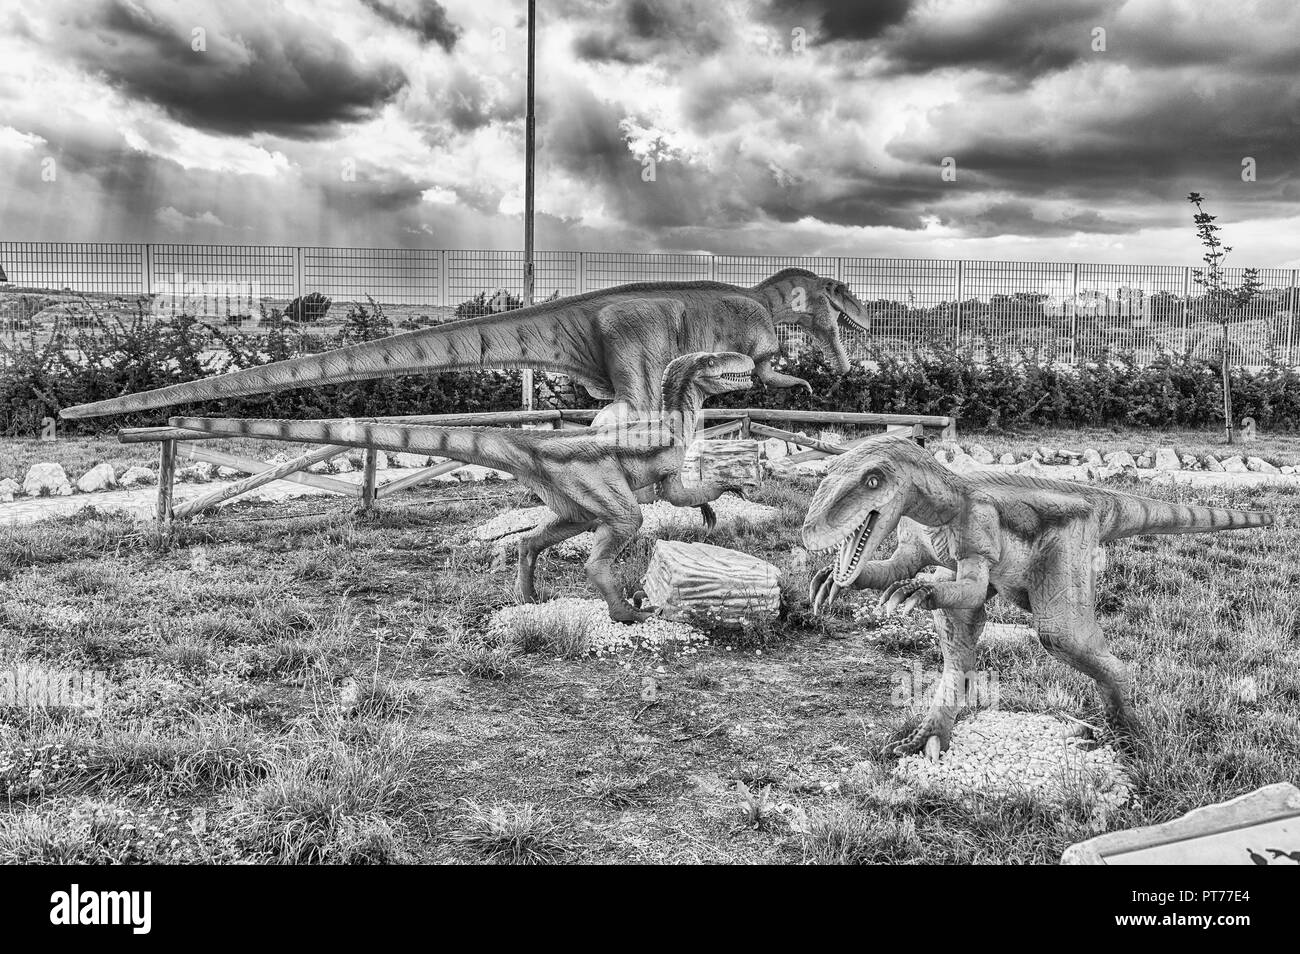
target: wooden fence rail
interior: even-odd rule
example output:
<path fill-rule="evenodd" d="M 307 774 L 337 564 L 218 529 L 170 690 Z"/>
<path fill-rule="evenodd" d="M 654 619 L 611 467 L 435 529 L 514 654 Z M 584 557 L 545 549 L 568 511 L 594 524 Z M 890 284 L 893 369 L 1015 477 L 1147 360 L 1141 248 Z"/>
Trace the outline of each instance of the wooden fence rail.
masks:
<path fill-rule="evenodd" d="M 346 453 L 351 448 L 335 445 L 316 448 L 286 462 L 275 464 L 196 445 L 197 441 L 214 439 L 205 432 L 170 427 L 122 428 L 118 436 L 122 443 L 159 442 L 160 454 L 157 517 L 160 522 L 192 516 L 277 480 L 287 480 L 328 492 L 359 499 L 364 510 L 374 502 L 462 468 L 466 464 L 450 459 L 382 484 L 377 481 L 377 449 L 365 447 L 362 479 L 358 485 L 307 472 L 307 468 Z M 797 423 L 849 426 L 911 427 L 913 437 L 923 442 L 926 427 L 941 429 L 945 438 L 956 438 L 956 419 L 946 416 L 735 408 L 717 408 L 701 411 L 701 422 L 714 422 L 698 431 L 696 439 L 718 438 L 738 431 L 742 437 L 775 438 L 807 449 L 785 459 L 793 464 L 844 452 L 876 435 L 870 435 L 839 445 L 773 425 Z M 599 412 L 594 409 L 541 410 L 329 419 L 334 421 L 353 420 L 360 423 L 394 422 L 448 426 L 504 426 L 543 425 L 566 430 L 586 430 Z M 209 463 L 243 472 L 249 476 L 179 505 L 173 502 L 176 464 L 185 460 Z"/>

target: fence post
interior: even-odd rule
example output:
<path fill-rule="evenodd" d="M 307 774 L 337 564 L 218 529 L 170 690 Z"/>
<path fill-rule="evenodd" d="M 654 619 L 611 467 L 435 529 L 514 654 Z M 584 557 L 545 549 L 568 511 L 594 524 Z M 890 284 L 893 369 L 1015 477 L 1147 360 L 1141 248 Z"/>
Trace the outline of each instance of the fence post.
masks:
<path fill-rule="evenodd" d="M 843 283 L 844 281 L 843 257 L 835 257 L 835 263 L 834 276 L 837 281 Z"/>
<path fill-rule="evenodd" d="M 957 283 L 956 288 L 955 340 L 960 343 L 962 328 L 962 318 L 964 291 L 963 260 L 958 260 L 956 264 L 957 267 L 956 276 Z"/>
<path fill-rule="evenodd" d="M 587 291 L 586 253 L 581 251 L 576 253 L 576 292 L 581 295 Z"/>
<path fill-rule="evenodd" d="M 173 495 L 177 441 L 169 439 L 160 442 L 160 462 L 158 478 L 157 505 L 157 521 L 161 524 L 166 524 L 173 519 Z"/>
<path fill-rule="evenodd" d="M 145 243 L 143 250 L 143 282 L 144 286 L 142 290 L 145 295 L 152 295 L 154 288 L 154 270 L 155 266 L 154 251 L 154 245 L 151 243 Z"/>
<path fill-rule="evenodd" d="M 448 253 L 446 249 L 437 251 L 438 259 L 438 304 L 443 307 L 450 307 L 449 294 Z"/>
<path fill-rule="evenodd" d="M 1287 309 L 1288 319 L 1286 361 L 1288 365 L 1292 366 L 1296 363 L 1294 353 L 1297 298 L 1297 282 L 1300 277 L 1300 271 L 1292 269 L 1291 274 L 1288 293 L 1288 302 Z"/>
<path fill-rule="evenodd" d="M 708 280 L 712 281 L 716 281 L 717 271 L 717 257 L 713 254 L 709 254 L 708 259 Z"/>
<path fill-rule="evenodd" d="M 1191 266 L 1185 266 L 1183 288 L 1181 317 L 1182 321 L 1183 345 L 1183 350 L 1188 351 L 1188 338 L 1190 322 L 1190 282 Z"/>
<path fill-rule="evenodd" d="M 1070 300 L 1070 334 L 1072 346 L 1072 363 L 1079 364 L 1080 356 L 1080 349 L 1078 337 L 1078 325 L 1077 321 L 1079 282 L 1079 263 L 1072 263 L 1072 288 Z"/>
<path fill-rule="evenodd" d="M 363 510 L 368 510 L 374 503 L 376 495 L 378 448 L 368 446 L 365 450 L 361 491 L 361 505 Z"/>

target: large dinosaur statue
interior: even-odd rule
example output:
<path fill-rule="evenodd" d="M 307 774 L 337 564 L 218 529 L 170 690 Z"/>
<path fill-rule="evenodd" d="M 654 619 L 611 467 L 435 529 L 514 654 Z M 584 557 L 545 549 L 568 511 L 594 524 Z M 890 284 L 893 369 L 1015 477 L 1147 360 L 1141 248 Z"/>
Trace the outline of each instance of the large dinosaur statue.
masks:
<path fill-rule="evenodd" d="M 566 374 L 585 386 L 593 396 L 617 402 L 606 420 L 653 413 L 659 406 L 659 386 L 665 369 L 676 356 L 697 352 L 737 351 L 754 359 L 759 379 L 772 388 L 807 387 L 807 381 L 777 372 L 771 364 L 780 353 L 777 323 L 800 323 L 844 371 L 850 364 L 838 330 L 841 315 L 865 327 L 862 305 L 842 282 L 790 267 L 749 288 L 709 281 L 634 283 L 546 302 L 517 310 L 451 322 L 430 328 L 152 390 L 62 409 L 62 418 L 78 418 L 127 413 L 174 405 L 405 374 L 488 368 L 533 368 Z"/>
<path fill-rule="evenodd" d="M 975 669 L 975 648 L 985 622 L 985 602 L 997 594 L 1032 612 L 1039 639 L 1050 654 L 1093 678 L 1103 692 L 1108 716 L 1120 730 L 1137 728 L 1127 667 L 1109 651 L 1094 612 L 1096 579 L 1104 564 L 1103 545 L 1119 538 L 1151 534 L 1178 534 L 1269 526 L 1275 521 L 1271 513 L 1181 505 L 1069 482 L 997 473 L 954 474 L 909 439 L 890 436 L 869 442 L 837 458 L 814 494 L 801 533 L 809 551 L 839 550 L 834 564 L 815 573 L 809 590 L 814 612 L 827 608 L 843 588 L 884 590 L 879 602 L 889 611 L 933 610 L 945 665 L 929 712 L 912 734 L 889 747 L 896 756 L 925 749 L 932 756 L 947 748 L 959 700 L 967 698 L 966 676 Z M 897 548 L 888 559 L 866 561 L 897 528 Z M 932 578 L 913 578 L 927 565 L 940 568 Z"/>
<path fill-rule="evenodd" d="M 671 361 L 662 377 L 662 413 L 656 418 L 612 427 L 580 431 L 549 431 L 443 427 L 378 423 L 173 417 L 170 424 L 219 436 L 247 436 L 279 440 L 368 447 L 433 454 L 508 471 L 533 490 L 556 515 L 519 542 L 518 595 L 523 601 L 535 601 L 534 570 L 540 552 L 583 531 L 595 528 L 595 539 L 586 569 L 589 580 L 607 602 L 613 620 L 635 623 L 651 615 L 630 605 L 619 592 L 611 572 L 613 561 L 642 525 L 637 490 L 652 488 L 661 498 L 680 506 L 703 506 L 729 488 L 708 480 L 692 487 L 684 486 L 680 474 L 686 447 L 694 436 L 700 407 L 706 396 L 750 388 L 755 364 L 747 354 L 725 353 L 693 353 Z"/>

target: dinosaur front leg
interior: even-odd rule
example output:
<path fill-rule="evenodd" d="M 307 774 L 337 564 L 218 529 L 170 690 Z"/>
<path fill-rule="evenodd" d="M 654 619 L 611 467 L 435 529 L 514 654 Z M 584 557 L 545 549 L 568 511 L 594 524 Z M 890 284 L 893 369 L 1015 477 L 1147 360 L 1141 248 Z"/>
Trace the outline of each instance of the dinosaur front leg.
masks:
<path fill-rule="evenodd" d="M 518 542 L 518 570 L 516 596 L 522 602 L 529 603 L 540 601 L 535 589 L 534 580 L 537 559 L 544 550 L 591 528 L 592 521 L 574 521 L 556 517 L 531 532 L 521 537 Z"/>
<path fill-rule="evenodd" d="M 983 557 L 969 557 L 958 560 L 956 577 L 953 581 L 934 578 L 914 578 L 891 583 L 885 590 L 879 601 L 885 612 L 905 614 L 917 608 L 928 610 L 969 610 L 981 607 L 989 597 L 989 575 L 990 561 Z"/>
<path fill-rule="evenodd" d="M 909 534 L 901 532 L 899 545 L 889 559 L 865 562 L 851 585 L 852 589 L 867 589 L 882 590 L 896 582 L 909 579 L 930 561 L 930 556 L 925 553 L 917 540 Z M 809 599 L 814 615 L 829 609 L 842 588 L 833 578 L 834 564 L 818 570 L 810 580 Z"/>
<path fill-rule="evenodd" d="M 924 749 L 931 758 L 937 759 L 939 752 L 948 749 L 957 712 L 963 706 L 971 704 L 977 684 L 975 674 L 976 646 L 986 620 L 985 608 L 982 603 L 978 608 L 936 611 L 932 614 L 939 637 L 943 656 L 943 671 L 934 692 L 929 710 L 918 726 L 904 738 L 886 746 L 886 754 L 897 756 L 911 755 Z"/>
<path fill-rule="evenodd" d="M 804 379 L 784 374 L 777 371 L 771 367 L 772 357 L 756 361 L 756 375 L 766 388 L 785 389 L 796 387 L 805 388 L 811 396 L 814 388 Z"/>

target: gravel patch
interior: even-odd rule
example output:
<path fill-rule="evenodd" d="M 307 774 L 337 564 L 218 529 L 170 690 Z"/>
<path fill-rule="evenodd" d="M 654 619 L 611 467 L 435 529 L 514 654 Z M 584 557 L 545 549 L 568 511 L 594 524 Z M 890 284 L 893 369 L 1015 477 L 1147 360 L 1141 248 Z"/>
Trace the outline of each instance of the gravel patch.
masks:
<path fill-rule="evenodd" d="M 590 654 L 600 658 L 627 654 L 638 649 L 647 650 L 654 656 L 691 655 L 709 643 L 705 634 L 692 626 L 655 617 L 635 625 L 622 624 L 611 620 L 606 603 L 601 599 L 562 597 L 547 602 L 504 607 L 493 614 L 488 620 L 487 635 L 498 640 L 517 641 L 530 632 L 563 630 L 581 635 Z"/>
<path fill-rule="evenodd" d="M 1099 746 L 1079 734 L 1083 727 L 1049 715 L 988 710 L 956 722 L 949 750 L 935 763 L 920 754 L 901 759 L 894 773 L 900 780 L 920 786 L 934 786 L 959 792 L 976 792 L 999 796 L 1029 793 L 1048 803 L 1059 804 L 1074 795 L 1093 800 L 1100 811 L 1119 808 L 1133 799 L 1132 785 L 1112 746 Z"/>

